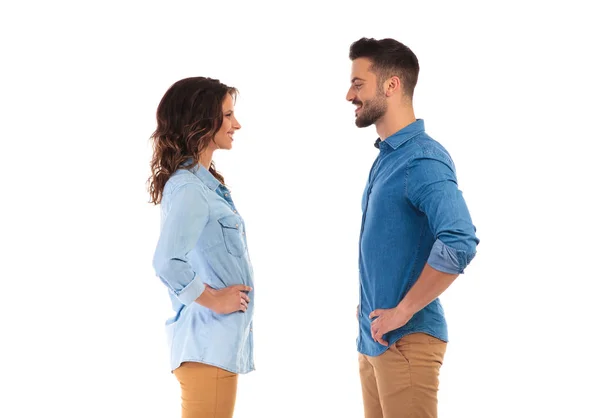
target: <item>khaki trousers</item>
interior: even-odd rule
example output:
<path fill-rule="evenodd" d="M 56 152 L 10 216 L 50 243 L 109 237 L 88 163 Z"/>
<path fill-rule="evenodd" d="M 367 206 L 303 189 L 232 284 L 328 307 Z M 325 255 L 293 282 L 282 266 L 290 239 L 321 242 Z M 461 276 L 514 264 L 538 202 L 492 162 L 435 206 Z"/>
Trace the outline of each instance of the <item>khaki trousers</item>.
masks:
<path fill-rule="evenodd" d="M 437 418 L 437 395 L 439 383 L 439 373 L 446 349 L 446 343 L 438 339 L 423 333 L 416 333 L 405 336 L 389 347 L 382 355 L 374 357 L 359 354 L 359 366 L 362 389 L 365 418 Z"/>
<path fill-rule="evenodd" d="M 217 367 L 195 362 L 185 362 L 173 372 L 181 385 L 182 411 L 182 418 L 232 418 L 236 399 L 238 375 Z"/>

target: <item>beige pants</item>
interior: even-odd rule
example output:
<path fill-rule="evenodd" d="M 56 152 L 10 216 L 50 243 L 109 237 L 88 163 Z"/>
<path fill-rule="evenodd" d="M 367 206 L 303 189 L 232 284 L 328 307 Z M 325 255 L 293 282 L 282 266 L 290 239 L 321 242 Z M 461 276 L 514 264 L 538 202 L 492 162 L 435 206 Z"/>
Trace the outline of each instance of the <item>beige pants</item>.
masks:
<path fill-rule="evenodd" d="M 182 403 L 182 418 L 232 418 L 236 399 L 238 375 L 214 366 L 193 362 L 185 362 L 173 372 L 180 383 Z"/>
<path fill-rule="evenodd" d="M 382 355 L 374 357 L 359 354 L 359 366 L 362 389 L 365 418 L 437 418 L 437 395 L 439 382 L 438 378 L 440 369 L 446 349 L 446 343 L 438 339 L 423 333 L 408 334 L 387 349 Z"/>

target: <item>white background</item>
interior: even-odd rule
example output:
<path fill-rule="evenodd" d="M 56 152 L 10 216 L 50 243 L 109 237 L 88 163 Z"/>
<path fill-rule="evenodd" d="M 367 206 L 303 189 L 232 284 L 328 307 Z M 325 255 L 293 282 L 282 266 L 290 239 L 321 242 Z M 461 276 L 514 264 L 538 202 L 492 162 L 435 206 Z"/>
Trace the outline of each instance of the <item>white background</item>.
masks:
<path fill-rule="evenodd" d="M 159 209 L 149 204 L 145 189 L 156 106 L 169 85 L 185 76 L 212 76 L 240 89 L 236 112 L 242 125 L 231 152 L 215 153 L 216 168 L 223 173 L 246 223 L 256 278 L 255 342 L 257 371 L 240 378 L 235 417 L 362 417 L 356 350 L 357 257 L 361 193 L 376 152 L 374 128 L 357 129 L 353 122 L 353 106 L 344 101 L 350 77 L 349 44 L 361 37 L 393 37 L 414 49 L 422 68 L 415 98 L 416 116 L 425 120 L 427 132 L 449 149 L 481 241 L 476 259 L 442 298 L 449 324 L 450 338 L 439 391 L 440 417 L 598 417 L 598 313 L 595 304 L 598 278 L 598 139 L 598 23 L 590 2 L 452 2 L 254 2 L 66 2 L 3 2 L 0 11 L 1 79 L 1 276 L 0 417 L 176 417 L 179 413 L 179 386 L 169 371 L 163 323 L 171 314 L 167 293 L 150 266 L 159 227 Z"/>

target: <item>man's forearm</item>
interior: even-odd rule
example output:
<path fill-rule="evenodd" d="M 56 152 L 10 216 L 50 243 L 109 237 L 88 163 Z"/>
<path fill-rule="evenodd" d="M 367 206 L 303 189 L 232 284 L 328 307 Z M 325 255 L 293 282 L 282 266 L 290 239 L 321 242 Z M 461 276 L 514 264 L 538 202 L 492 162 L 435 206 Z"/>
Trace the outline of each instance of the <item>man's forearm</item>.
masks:
<path fill-rule="evenodd" d="M 398 308 L 412 315 L 419 311 L 432 302 L 446 290 L 458 276 L 457 274 L 450 274 L 438 271 L 433 268 L 428 264 L 426 264 L 421 274 L 415 283 L 403 299 L 399 303 Z"/>

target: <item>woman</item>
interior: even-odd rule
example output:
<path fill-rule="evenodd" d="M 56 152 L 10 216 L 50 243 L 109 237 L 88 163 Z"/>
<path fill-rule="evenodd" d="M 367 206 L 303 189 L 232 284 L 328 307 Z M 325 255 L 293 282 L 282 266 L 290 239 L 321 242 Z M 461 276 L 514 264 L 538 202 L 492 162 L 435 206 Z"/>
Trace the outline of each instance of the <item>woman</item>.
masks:
<path fill-rule="evenodd" d="M 233 133 L 241 127 L 234 115 L 234 100 L 238 91 L 211 78 L 196 77 L 180 80 L 168 89 L 157 108 L 157 127 L 152 136 L 153 150 L 149 188 L 152 203 L 161 205 L 161 230 L 153 261 L 156 274 L 168 289 L 175 315 L 166 324 L 170 353 L 171 369 L 180 382 L 182 394 L 182 418 L 216 417 L 232 418 L 237 388 L 237 375 L 254 371 L 252 326 L 253 308 L 253 271 L 248 254 L 244 221 L 237 211 L 223 177 L 216 171 L 212 159 L 215 149 L 232 149 Z"/>

